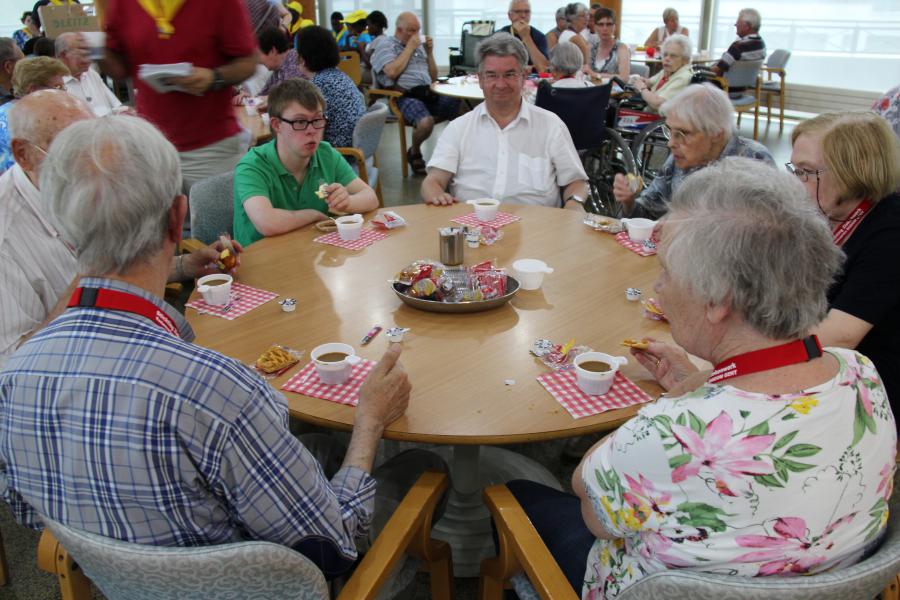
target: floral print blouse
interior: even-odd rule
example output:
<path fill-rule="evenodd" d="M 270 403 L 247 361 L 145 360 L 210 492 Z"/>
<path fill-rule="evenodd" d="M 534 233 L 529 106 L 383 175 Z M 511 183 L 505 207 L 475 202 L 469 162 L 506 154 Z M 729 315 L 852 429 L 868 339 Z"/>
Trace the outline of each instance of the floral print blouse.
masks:
<path fill-rule="evenodd" d="M 651 573 L 677 567 L 740 576 L 799 575 L 849 566 L 877 543 L 886 526 L 895 465 L 897 435 L 893 417 L 883 385 L 871 361 L 854 351 L 829 347 L 828 352 L 840 361 L 840 371 L 831 381 L 797 394 L 775 396 L 746 392 L 727 385 L 707 384 L 679 398 L 664 398 L 644 408 L 587 458 L 583 473 L 585 487 L 595 512 L 606 529 L 618 538 L 613 541 L 598 539 L 588 556 L 582 599 L 609 599 Z"/>

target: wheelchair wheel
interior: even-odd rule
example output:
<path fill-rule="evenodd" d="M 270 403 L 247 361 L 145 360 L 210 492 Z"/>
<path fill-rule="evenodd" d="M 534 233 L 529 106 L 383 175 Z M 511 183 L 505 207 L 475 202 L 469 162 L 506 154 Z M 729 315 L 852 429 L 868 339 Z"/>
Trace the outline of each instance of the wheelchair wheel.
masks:
<path fill-rule="evenodd" d="M 660 120 L 645 127 L 637 136 L 632 143 L 631 148 L 636 164 L 638 173 L 644 180 L 645 184 L 649 184 L 656 176 L 670 154 L 668 146 L 668 138 L 663 127 L 665 122 Z"/>
<path fill-rule="evenodd" d="M 616 217 L 621 211 L 620 207 L 613 194 L 613 182 L 615 175 L 619 173 L 635 173 L 635 160 L 628 145 L 617 131 L 606 127 L 606 138 L 600 147 L 587 151 L 582 157 L 583 165 L 588 177 L 590 192 L 590 198 L 585 204 L 585 209 L 589 212 Z"/>

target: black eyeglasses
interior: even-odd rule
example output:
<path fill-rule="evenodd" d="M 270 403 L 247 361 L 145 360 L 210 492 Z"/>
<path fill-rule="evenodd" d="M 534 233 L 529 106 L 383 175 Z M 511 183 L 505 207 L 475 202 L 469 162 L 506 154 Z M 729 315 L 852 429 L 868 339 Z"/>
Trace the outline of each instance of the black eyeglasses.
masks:
<path fill-rule="evenodd" d="M 279 116 L 277 118 L 291 126 L 294 131 L 305 131 L 311 124 L 314 129 L 320 130 L 325 128 L 327 123 L 327 118 L 323 116 L 310 120 L 303 119 L 289 120 Z"/>
<path fill-rule="evenodd" d="M 807 182 L 810 176 L 815 176 L 816 181 L 819 182 L 819 175 L 828 169 L 824 169 L 810 170 L 797 167 L 789 161 L 785 166 L 789 173 L 793 174 L 803 182 Z"/>

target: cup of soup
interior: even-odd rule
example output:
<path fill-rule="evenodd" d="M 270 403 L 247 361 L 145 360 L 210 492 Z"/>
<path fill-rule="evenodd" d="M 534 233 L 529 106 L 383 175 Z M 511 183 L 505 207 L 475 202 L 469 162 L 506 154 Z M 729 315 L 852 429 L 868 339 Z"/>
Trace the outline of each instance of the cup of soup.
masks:
<path fill-rule="evenodd" d="M 339 343 L 325 343 L 313 349 L 310 356 L 316 368 L 317 373 L 321 382 L 327 385 L 341 385 L 351 376 L 352 367 L 360 362 L 361 358 L 355 355 L 355 351 L 353 347 L 347 344 Z"/>
<path fill-rule="evenodd" d="M 202 295 L 204 302 L 210 305 L 219 306 L 227 305 L 230 301 L 232 284 L 233 280 L 232 276 L 225 274 L 211 274 L 198 279 L 197 291 Z"/>
<path fill-rule="evenodd" d="M 467 204 L 472 205 L 477 219 L 482 222 L 489 222 L 496 218 L 499 205 L 499 201 L 495 199 L 484 198 L 467 201 Z"/>
<path fill-rule="evenodd" d="M 354 214 L 339 217 L 335 219 L 339 236 L 341 240 L 350 241 L 359 239 L 361 232 L 364 220 L 361 214 Z"/>
<path fill-rule="evenodd" d="M 620 356 L 614 356 L 599 352 L 585 352 L 577 356 L 574 360 L 577 386 L 585 393 L 593 396 L 606 394 L 612 386 L 616 373 L 620 366 L 627 364 L 627 358 Z"/>
<path fill-rule="evenodd" d="M 653 232 L 656 225 L 656 221 L 644 218 L 623 218 L 621 221 L 622 225 L 626 227 L 630 240 L 637 242 L 642 242 L 648 240 L 652 237 Z"/>

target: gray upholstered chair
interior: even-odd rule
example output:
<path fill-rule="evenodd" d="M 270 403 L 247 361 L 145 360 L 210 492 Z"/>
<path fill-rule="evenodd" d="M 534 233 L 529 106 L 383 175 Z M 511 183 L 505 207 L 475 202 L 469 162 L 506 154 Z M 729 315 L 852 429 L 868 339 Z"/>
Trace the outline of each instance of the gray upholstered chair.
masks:
<path fill-rule="evenodd" d="M 785 67 L 791 56 L 791 51 L 782 49 L 777 49 L 768 56 L 765 66 L 762 70 L 767 73 L 767 80 L 761 84 L 761 92 L 766 95 L 767 105 L 767 119 L 771 122 L 771 98 L 773 94 L 779 96 L 780 120 L 779 132 L 783 130 L 784 118 L 785 88 L 786 71 Z M 778 75 L 778 81 L 772 79 L 772 75 Z"/>
<path fill-rule="evenodd" d="M 753 139 L 758 140 L 758 125 L 761 88 L 761 82 L 759 76 L 763 60 L 756 61 L 736 61 L 723 76 L 726 85 L 724 89 L 729 94 L 729 98 L 738 115 L 738 126 L 740 126 L 742 112 L 754 111 L 754 124 Z M 742 92 L 728 92 L 733 88 L 743 88 Z"/>
<path fill-rule="evenodd" d="M 198 240 L 204 244 L 209 244 L 217 240 L 222 233 L 233 234 L 234 194 L 233 189 L 235 172 L 231 171 L 202 180 L 192 186 L 189 199 L 190 211 L 191 238 Z"/>
<path fill-rule="evenodd" d="M 351 163 L 363 181 L 375 189 L 381 207 L 383 203 L 379 171 L 377 167 L 375 153 L 379 144 L 389 110 L 388 106 L 382 103 L 374 103 L 357 123 L 352 136 L 353 147 L 339 147 L 335 149 L 342 154 L 353 159 Z"/>
<path fill-rule="evenodd" d="M 900 570 L 900 493 L 891 498 L 887 533 L 879 548 L 872 556 L 848 568 L 809 576 L 788 578 L 774 577 L 753 578 L 719 575 L 683 569 L 652 574 L 619 594 L 616 600 L 683 600 L 687 598 L 725 598 L 732 600 L 870 600 L 882 593 L 881 600 L 897 600 L 900 596 L 897 583 Z M 561 570 L 541 540 L 526 514 L 505 485 L 495 485 L 484 489 L 484 498 L 496 525 L 500 543 L 499 556 L 482 561 L 481 586 L 481 600 L 494 600 L 502 597 L 504 585 L 508 580 L 522 600 L 576 600 L 577 596 Z"/>
<path fill-rule="evenodd" d="M 630 62 L 630 73 L 633 75 L 638 75 L 644 77 L 650 77 L 650 67 L 643 63 L 637 62 Z"/>
<path fill-rule="evenodd" d="M 57 575 L 63 600 L 89 600 L 92 581 L 108 600 L 165 600 L 169 599 L 212 600 L 328 600 L 329 588 L 323 575 L 308 558 L 286 547 L 269 542 L 251 541 L 203 547 L 161 547 L 124 542 L 78 530 L 44 518 L 45 528 L 38 549 L 38 567 Z M 430 539 L 432 514 L 448 485 L 447 474 L 429 472 L 422 475 L 406 496 L 338 596 L 338 600 L 377 598 L 382 589 L 397 589 L 402 580 L 410 581 L 415 574 L 415 564 L 396 573 L 395 569 L 407 552 L 427 563 L 431 573 L 432 598 L 448 600 L 452 597 L 452 569 L 449 545 Z"/>

